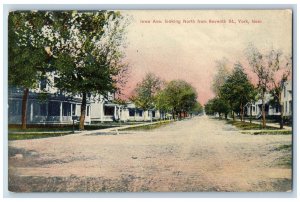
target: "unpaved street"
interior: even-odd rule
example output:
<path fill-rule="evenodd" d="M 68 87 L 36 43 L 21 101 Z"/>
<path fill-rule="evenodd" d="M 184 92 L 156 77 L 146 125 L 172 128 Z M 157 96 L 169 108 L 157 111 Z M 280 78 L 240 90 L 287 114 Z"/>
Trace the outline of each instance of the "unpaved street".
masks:
<path fill-rule="evenodd" d="M 285 151 L 275 149 L 279 146 L 291 144 L 291 135 L 257 135 L 241 134 L 232 125 L 227 125 L 224 121 L 214 120 L 204 116 L 178 122 L 150 131 L 124 131 L 117 135 L 71 135 L 42 139 L 9 141 L 9 190 L 14 191 L 82 191 L 86 192 L 95 191 L 151 191 L 155 192 L 174 191 L 286 191 L 291 190 L 291 168 L 278 165 L 280 158 L 288 155 Z"/>

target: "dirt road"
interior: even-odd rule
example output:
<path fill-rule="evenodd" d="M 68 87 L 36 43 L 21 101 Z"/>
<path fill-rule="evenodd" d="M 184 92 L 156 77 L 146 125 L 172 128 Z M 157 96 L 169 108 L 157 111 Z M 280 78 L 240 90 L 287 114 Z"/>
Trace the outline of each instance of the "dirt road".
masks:
<path fill-rule="evenodd" d="M 9 190 L 14 191 L 54 191 L 67 192 L 72 191 L 91 192 L 114 191 L 131 191 L 135 192 L 146 191 L 160 192 L 169 191 L 282 191 L 291 190 L 291 168 L 278 165 L 280 159 L 290 154 L 283 150 L 276 149 L 280 146 L 291 144 L 291 135 L 256 135 L 242 134 L 233 127 L 222 121 L 210 119 L 204 116 L 183 121 L 176 122 L 149 132 L 145 131 L 124 131 L 117 135 L 71 135 L 52 138 L 29 140 L 9 141 Z"/>

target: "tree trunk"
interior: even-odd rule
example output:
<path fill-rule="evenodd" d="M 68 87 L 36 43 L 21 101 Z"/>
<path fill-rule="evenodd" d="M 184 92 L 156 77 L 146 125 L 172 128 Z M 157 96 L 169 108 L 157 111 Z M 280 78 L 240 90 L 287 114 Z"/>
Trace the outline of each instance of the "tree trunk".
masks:
<path fill-rule="evenodd" d="M 173 120 L 175 121 L 175 110 L 172 111 Z"/>
<path fill-rule="evenodd" d="M 243 121 L 242 108 L 242 102 L 240 105 L 240 120 Z"/>
<path fill-rule="evenodd" d="M 241 114 L 242 122 L 245 122 L 244 113 L 244 107 L 242 103 L 241 106 L 242 104 Z"/>
<path fill-rule="evenodd" d="M 226 112 L 225 114 L 225 118 L 227 121 L 228 117 L 228 114 Z"/>
<path fill-rule="evenodd" d="M 265 106 L 265 91 L 263 91 L 262 96 L 262 127 L 265 128 L 266 126 L 266 121 Z"/>
<path fill-rule="evenodd" d="M 86 110 L 86 104 L 87 102 L 86 97 L 86 93 L 82 93 L 83 95 L 82 99 L 81 110 L 80 121 L 79 130 L 84 130 L 84 125 Z"/>
<path fill-rule="evenodd" d="M 283 106 L 280 102 L 280 129 L 283 129 Z"/>
<path fill-rule="evenodd" d="M 250 111 L 250 123 L 252 123 L 252 104 L 251 102 Z"/>
<path fill-rule="evenodd" d="M 21 127 L 22 129 L 26 129 L 26 121 L 27 115 L 26 117 L 27 111 L 27 102 L 29 93 L 29 89 L 27 88 L 25 88 L 23 92 L 22 103 L 22 112 L 21 121 L 22 125 Z"/>

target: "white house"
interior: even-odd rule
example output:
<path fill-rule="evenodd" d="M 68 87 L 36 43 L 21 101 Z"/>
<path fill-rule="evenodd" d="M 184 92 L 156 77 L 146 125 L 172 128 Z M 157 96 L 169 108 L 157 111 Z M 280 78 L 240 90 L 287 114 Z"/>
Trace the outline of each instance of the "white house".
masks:
<path fill-rule="evenodd" d="M 286 116 L 291 116 L 292 114 L 292 81 L 288 81 L 284 83 L 284 86 L 281 97 L 281 102 L 283 105 L 283 115 Z M 262 114 L 262 100 L 260 99 L 254 103 L 248 103 L 246 106 L 246 113 L 249 117 L 251 113 L 251 106 L 252 108 L 252 116 L 255 116 L 256 118 L 260 118 Z M 267 93 L 265 97 L 265 107 L 266 115 L 273 116 L 278 116 L 280 115 L 280 111 L 279 106 L 273 106 L 269 103 L 271 99 L 271 95 Z"/>
<path fill-rule="evenodd" d="M 81 106 L 82 98 L 78 95 L 74 96 L 62 92 L 58 89 L 54 87 L 56 77 L 54 73 L 48 73 L 48 80 L 50 82 L 41 81 L 36 89 L 30 89 L 27 105 L 27 124 L 69 124 L 73 122 L 72 117 L 75 116 L 79 117 L 81 113 Z M 130 121 L 150 121 L 160 119 L 162 115 L 159 111 L 154 109 L 145 111 L 136 107 L 133 103 L 127 103 L 123 105 L 114 103 L 114 94 L 110 93 L 106 96 L 100 95 L 94 97 L 88 94 L 86 110 L 85 124 L 89 124 L 93 122 L 121 121 L 125 122 Z M 20 124 L 21 120 L 22 100 L 23 91 L 19 89 L 10 87 L 9 89 L 8 102 L 8 110 L 9 114 L 8 119 L 8 124 Z"/>
<path fill-rule="evenodd" d="M 48 82 L 45 80 L 40 81 L 39 85 L 34 89 L 30 89 L 27 102 L 27 113 L 26 122 L 29 124 L 65 124 L 72 123 L 72 116 L 80 116 L 81 110 L 81 103 L 82 99 L 81 96 L 73 96 L 62 92 L 53 86 L 55 79 L 54 73 L 48 73 Z M 22 100 L 23 90 L 18 88 L 10 87 L 8 91 L 8 124 L 20 124 L 21 120 L 22 108 Z M 91 103 L 89 97 L 87 101 L 85 123 L 88 124 L 91 122 L 90 117 Z"/>
<path fill-rule="evenodd" d="M 282 93 L 281 97 L 282 99 L 282 101 L 281 101 L 283 105 L 283 115 L 286 116 L 291 116 L 292 114 L 292 108 L 293 110 L 292 105 L 292 81 L 289 81 L 285 82 Z"/>

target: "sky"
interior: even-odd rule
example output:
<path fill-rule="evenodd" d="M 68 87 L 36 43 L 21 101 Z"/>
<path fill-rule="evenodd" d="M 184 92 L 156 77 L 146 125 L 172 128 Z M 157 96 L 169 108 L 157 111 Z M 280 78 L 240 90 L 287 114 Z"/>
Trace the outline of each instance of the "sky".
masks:
<path fill-rule="evenodd" d="M 167 81 L 175 79 L 184 79 L 197 89 L 199 103 L 203 105 L 210 99 L 214 97 L 211 87 L 212 81 L 217 69 L 216 66 L 216 61 L 226 57 L 229 62 L 229 68 L 232 68 L 235 62 L 240 61 L 243 65 L 245 69 L 250 69 L 245 56 L 245 50 L 249 43 L 253 43 L 258 49 L 264 52 L 273 48 L 282 50 L 285 55 L 292 55 L 292 12 L 289 10 L 185 10 L 145 10 L 133 11 L 121 11 L 122 14 L 127 15 L 131 22 L 127 28 L 127 46 L 125 50 L 126 56 L 125 60 L 129 63 L 130 71 L 129 78 L 123 92 L 127 98 L 130 96 L 137 83 L 140 82 L 147 72 L 151 72 L 163 79 Z"/>

